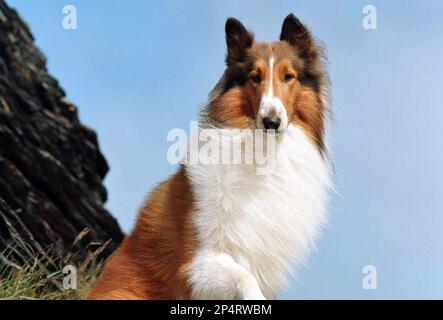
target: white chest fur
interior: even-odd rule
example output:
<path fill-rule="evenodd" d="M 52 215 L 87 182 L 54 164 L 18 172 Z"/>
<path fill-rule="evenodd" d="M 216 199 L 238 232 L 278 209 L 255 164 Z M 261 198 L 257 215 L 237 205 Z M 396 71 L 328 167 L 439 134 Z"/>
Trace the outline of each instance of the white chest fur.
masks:
<path fill-rule="evenodd" d="M 259 175 L 250 166 L 234 165 L 194 165 L 185 167 L 195 195 L 196 207 L 193 218 L 199 242 L 198 252 L 206 251 L 227 253 L 255 277 L 265 297 L 273 298 L 286 283 L 286 279 L 296 265 L 303 263 L 322 225 L 326 219 L 326 204 L 330 178 L 329 167 L 318 151 L 316 147 L 301 129 L 292 125 L 288 129 L 279 145 L 275 165 L 271 174 Z"/>

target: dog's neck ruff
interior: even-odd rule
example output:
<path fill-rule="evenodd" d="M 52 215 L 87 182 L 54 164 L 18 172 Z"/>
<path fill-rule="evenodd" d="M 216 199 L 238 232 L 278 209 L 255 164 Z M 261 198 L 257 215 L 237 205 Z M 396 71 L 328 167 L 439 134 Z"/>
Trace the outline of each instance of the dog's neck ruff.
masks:
<path fill-rule="evenodd" d="M 193 263 L 197 265 L 196 261 L 207 252 L 226 253 L 255 276 L 265 297 L 272 298 L 285 286 L 287 277 L 297 265 L 303 264 L 321 227 L 326 221 L 326 208 L 329 188 L 331 187 L 329 164 L 322 156 L 315 144 L 305 133 L 303 129 L 295 125 L 290 125 L 278 144 L 275 164 L 270 174 L 260 175 L 248 165 L 184 165 L 190 181 L 195 199 L 195 211 L 192 216 L 199 244 Z M 198 268 L 190 268 L 190 273 L 199 273 Z"/>

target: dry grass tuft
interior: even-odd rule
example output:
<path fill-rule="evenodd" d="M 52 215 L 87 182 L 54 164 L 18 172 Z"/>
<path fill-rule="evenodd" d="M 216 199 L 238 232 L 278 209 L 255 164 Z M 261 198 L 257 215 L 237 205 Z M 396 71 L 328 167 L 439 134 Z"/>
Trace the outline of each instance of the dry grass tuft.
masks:
<path fill-rule="evenodd" d="M 101 272 L 104 262 L 97 258 L 109 242 L 106 242 L 95 251 L 89 253 L 87 257 L 80 263 L 69 263 L 69 261 L 78 261 L 75 257 L 76 255 L 71 253 L 63 257 L 53 257 L 49 254 L 41 255 L 36 256 L 33 260 L 22 266 L 7 264 L 2 260 L 0 260 L 0 300 L 76 300 L 81 299 L 86 294 Z M 63 268 L 68 265 L 73 265 L 76 269 L 77 285 L 77 289 L 63 289 L 63 279 L 67 276 L 63 272 Z M 8 257 L 9 248 L 0 253 L 1 257 Z M 77 242 L 87 234 L 87 231 L 81 233 L 75 242 Z"/>

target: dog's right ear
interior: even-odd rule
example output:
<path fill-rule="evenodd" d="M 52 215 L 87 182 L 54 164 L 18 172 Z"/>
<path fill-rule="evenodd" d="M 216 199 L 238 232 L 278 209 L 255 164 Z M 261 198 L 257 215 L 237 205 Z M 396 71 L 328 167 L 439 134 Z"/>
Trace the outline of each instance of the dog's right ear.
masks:
<path fill-rule="evenodd" d="M 225 27 L 227 48 L 226 62 L 228 66 L 239 61 L 241 61 L 245 54 L 247 48 L 251 47 L 254 41 L 254 37 L 252 33 L 248 32 L 241 22 L 233 17 L 227 19 Z"/>
<path fill-rule="evenodd" d="M 280 36 L 280 41 L 285 41 L 289 43 L 293 46 L 299 49 L 301 57 L 307 59 L 312 58 L 311 56 L 313 52 L 315 57 L 315 49 L 313 37 L 307 27 L 296 17 L 291 13 L 285 19 L 282 26 L 282 30 Z"/>

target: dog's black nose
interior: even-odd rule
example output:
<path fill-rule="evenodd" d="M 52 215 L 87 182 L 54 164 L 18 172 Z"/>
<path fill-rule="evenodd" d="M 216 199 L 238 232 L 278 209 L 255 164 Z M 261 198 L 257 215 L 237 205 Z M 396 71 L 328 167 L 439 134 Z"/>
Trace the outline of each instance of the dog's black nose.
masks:
<path fill-rule="evenodd" d="M 278 130 L 279 126 L 280 128 L 281 121 L 280 117 L 276 116 L 271 116 L 263 118 L 263 124 L 264 128 L 268 130 L 271 129 Z"/>

